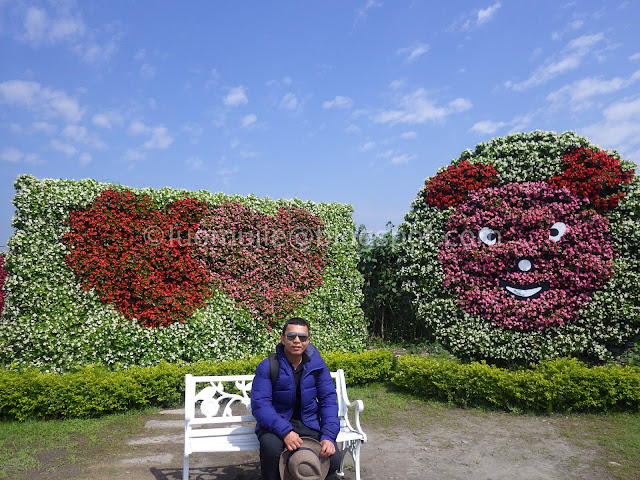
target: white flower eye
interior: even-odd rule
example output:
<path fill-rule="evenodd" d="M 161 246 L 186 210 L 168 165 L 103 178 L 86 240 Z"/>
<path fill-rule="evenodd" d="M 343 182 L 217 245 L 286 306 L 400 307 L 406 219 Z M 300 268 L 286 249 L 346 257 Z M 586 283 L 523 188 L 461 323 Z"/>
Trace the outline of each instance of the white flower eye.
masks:
<path fill-rule="evenodd" d="M 567 228 L 565 224 L 561 222 L 555 222 L 550 229 L 549 236 L 550 239 L 555 242 L 558 242 L 565 233 Z"/>
<path fill-rule="evenodd" d="M 487 227 L 483 227 L 479 232 L 479 237 L 481 241 L 487 245 L 493 245 L 497 242 L 498 238 L 497 234 L 491 229 Z"/>

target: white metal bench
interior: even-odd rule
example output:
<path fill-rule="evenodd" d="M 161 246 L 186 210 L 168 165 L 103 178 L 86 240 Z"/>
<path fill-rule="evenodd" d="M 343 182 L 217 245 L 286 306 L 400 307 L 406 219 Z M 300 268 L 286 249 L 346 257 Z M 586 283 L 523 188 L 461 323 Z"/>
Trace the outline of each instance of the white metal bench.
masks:
<path fill-rule="evenodd" d="M 193 453 L 212 452 L 259 451 L 259 442 L 255 432 L 255 418 L 251 415 L 250 394 L 254 375 L 198 376 L 187 374 L 185 378 L 185 426 L 183 480 L 189 480 L 189 455 Z M 341 428 L 336 441 L 342 449 L 342 462 L 337 474 L 342 476 L 345 454 L 349 452 L 353 458 L 356 480 L 360 480 L 360 445 L 366 442 L 367 438 L 360 425 L 359 414 L 365 407 L 360 399 L 350 403 L 347 394 L 344 373 L 341 369 L 330 373 L 336 385 L 340 423 Z M 348 416 L 348 409 L 354 406 L 353 415 L 353 427 Z"/>

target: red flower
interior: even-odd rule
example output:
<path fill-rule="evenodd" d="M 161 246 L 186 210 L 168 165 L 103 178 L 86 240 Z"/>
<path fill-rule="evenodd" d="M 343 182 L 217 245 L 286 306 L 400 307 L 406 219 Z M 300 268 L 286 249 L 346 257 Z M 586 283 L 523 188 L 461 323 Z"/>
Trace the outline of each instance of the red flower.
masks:
<path fill-rule="evenodd" d="M 456 165 L 450 165 L 443 171 L 430 180 L 426 182 L 425 191 L 425 200 L 427 204 L 443 209 L 458 205 L 464 201 L 470 191 L 496 185 L 498 173 L 493 166 L 481 164 L 471 164 L 468 160 L 464 160 Z"/>
<path fill-rule="evenodd" d="M 200 251 L 213 285 L 250 310 L 256 319 L 261 319 L 267 323 L 282 319 L 301 304 L 308 294 L 323 283 L 322 273 L 326 263 L 327 243 L 324 233 L 325 227 L 322 221 L 304 209 L 292 207 L 280 207 L 277 215 L 271 216 L 257 213 L 239 203 L 227 202 L 211 208 L 211 214 L 203 219 L 197 234 L 197 243 L 201 246 Z"/>
<path fill-rule="evenodd" d="M 188 237 L 195 233 L 200 220 L 209 209 L 206 203 L 190 198 L 177 200 L 161 211 L 149 196 L 109 190 L 103 192 L 87 209 L 72 211 L 68 220 L 70 232 L 64 235 L 63 241 L 69 249 L 66 258 L 67 265 L 82 279 L 84 289 L 95 289 L 103 302 L 112 303 L 127 319 L 135 319 L 145 326 L 167 325 L 177 321 L 182 322 L 197 308 L 203 307 L 210 292 L 207 275 L 195 255 L 194 246 Z"/>
<path fill-rule="evenodd" d="M 561 175 L 550 178 L 549 183 L 557 187 L 565 187 L 575 194 L 584 198 L 588 198 L 598 212 L 602 213 L 615 208 L 619 201 L 626 195 L 621 190 L 622 184 L 628 184 L 633 178 L 633 170 L 623 170 L 619 160 L 608 155 L 603 151 L 596 151 L 586 148 L 573 149 L 563 156 L 562 163 L 564 171 Z"/>

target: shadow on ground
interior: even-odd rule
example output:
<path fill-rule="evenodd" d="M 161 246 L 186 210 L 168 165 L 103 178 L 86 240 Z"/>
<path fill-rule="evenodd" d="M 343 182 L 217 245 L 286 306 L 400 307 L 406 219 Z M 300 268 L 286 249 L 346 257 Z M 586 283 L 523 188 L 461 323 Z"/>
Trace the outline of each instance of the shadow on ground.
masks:
<path fill-rule="evenodd" d="M 201 468 L 190 468 L 189 480 L 261 480 L 259 461 L 242 465 L 235 465 Z M 182 480 L 183 469 L 169 468 L 164 469 L 153 468 L 149 469 L 156 480 Z"/>

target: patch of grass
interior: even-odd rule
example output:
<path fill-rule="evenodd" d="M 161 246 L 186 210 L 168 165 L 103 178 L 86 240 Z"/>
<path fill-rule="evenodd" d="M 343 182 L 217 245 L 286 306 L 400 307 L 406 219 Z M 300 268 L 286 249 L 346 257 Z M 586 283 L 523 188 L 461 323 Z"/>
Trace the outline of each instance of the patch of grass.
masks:
<path fill-rule="evenodd" d="M 394 427 L 403 426 L 412 427 L 430 424 L 448 415 L 439 415 L 438 412 L 446 414 L 448 407 L 444 404 L 433 401 L 426 401 L 415 397 L 410 394 L 397 389 L 393 385 L 380 383 L 366 386 L 353 386 L 348 388 L 349 399 L 352 401 L 358 399 L 364 402 L 365 408 L 361 415 L 361 423 L 383 427 Z"/>
<path fill-rule="evenodd" d="M 585 442 L 593 442 L 601 448 L 600 457 L 596 463 L 608 471 L 612 480 L 638 480 L 640 476 L 639 468 L 640 464 L 640 414 L 617 413 L 602 415 L 574 415 L 566 417 L 561 432 L 564 436 L 579 444 Z"/>
<path fill-rule="evenodd" d="M 10 479 L 14 480 L 34 478 L 33 472 L 59 472 L 63 468 L 76 467 L 100 455 L 121 447 L 125 438 L 142 428 L 144 421 L 142 414 L 152 413 L 152 411 L 147 411 L 107 416 L 95 419 L 43 420 L 32 420 L 23 422 L 11 421 L 0 421 L 0 479 Z"/>

